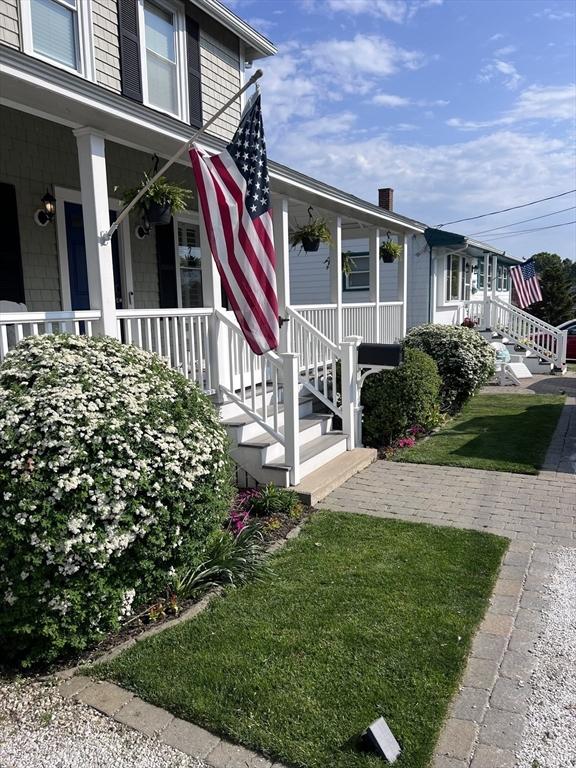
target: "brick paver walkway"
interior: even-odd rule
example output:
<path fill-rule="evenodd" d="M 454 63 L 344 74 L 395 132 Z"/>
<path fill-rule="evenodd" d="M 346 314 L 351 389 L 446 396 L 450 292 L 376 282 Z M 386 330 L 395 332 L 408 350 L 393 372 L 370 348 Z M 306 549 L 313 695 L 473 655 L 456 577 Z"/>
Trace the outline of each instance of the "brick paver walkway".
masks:
<path fill-rule="evenodd" d="M 536 476 L 516 475 L 499 472 L 379 461 L 351 479 L 324 500 L 323 506 L 330 509 L 433 524 L 482 530 L 508 537 L 511 543 L 500 573 L 488 611 L 474 640 L 467 668 L 436 749 L 434 768 L 514 768 L 531 689 L 529 682 L 534 662 L 533 649 L 544 625 L 547 602 L 547 589 L 559 547 L 576 547 L 576 399 L 569 397 L 547 455 L 543 472 Z"/>

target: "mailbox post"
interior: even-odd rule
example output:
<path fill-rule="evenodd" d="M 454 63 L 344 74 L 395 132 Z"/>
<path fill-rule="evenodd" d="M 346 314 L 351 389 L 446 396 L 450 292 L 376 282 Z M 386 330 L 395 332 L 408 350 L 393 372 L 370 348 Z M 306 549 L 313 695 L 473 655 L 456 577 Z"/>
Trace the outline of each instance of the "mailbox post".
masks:
<path fill-rule="evenodd" d="M 362 386 L 366 378 L 371 374 L 377 373 L 383 370 L 389 370 L 399 367 L 403 361 L 403 349 L 401 344 L 387 344 L 361 343 L 357 349 L 358 393 L 358 406 L 356 416 L 356 446 L 362 446 L 362 413 L 363 409 L 360 403 Z"/>

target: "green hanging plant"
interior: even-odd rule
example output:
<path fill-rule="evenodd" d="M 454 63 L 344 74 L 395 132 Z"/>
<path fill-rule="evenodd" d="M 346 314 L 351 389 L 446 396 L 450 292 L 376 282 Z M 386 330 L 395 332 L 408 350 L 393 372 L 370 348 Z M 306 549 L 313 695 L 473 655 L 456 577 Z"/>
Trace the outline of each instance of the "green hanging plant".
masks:
<path fill-rule="evenodd" d="M 380 244 L 379 255 L 381 260 L 385 263 L 392 263 L 398 259 L 402 252 L 402 246 L 399 244 L 394 242 L 390 239 L 387 239 Z"/>
<path fill-rule="evenodd" d="M 301 246 L 305 252 L 317 252 L 321 242 L 328 243 L 332 242 L 330 230 L 325 219 L 321 217 L 312 217 L 312 206 L 308 210 L 309 219 L 308 223 L 290 231 L 290 243 L 292 247 Z"/>
<path fill-rule="evenodd" d="M 140 211 L 148 217 L 150 223 L 169 223 L 172 214 L 187 210 L 188 201 L 192 196 L 192 190 L 170 181 L 162 175 L 148 189 L 137 205 Z M 149 181 L 152 176 L 145 172 L 141 183 L 136 187 L 125 189 L 120 192 L 122 205 L 127 205 Z"/>
<path fill-rule="evenodd" d="M 352 251 L 347 251 L 342 253 L 342 271 L 344 275 L 349 276 L 353 272 L 356 265 L 354 260 L 352 257 Z M 330 264 L 330 257 L 328 256 L 324 262 L 327 269 L 329 268 Z"/>

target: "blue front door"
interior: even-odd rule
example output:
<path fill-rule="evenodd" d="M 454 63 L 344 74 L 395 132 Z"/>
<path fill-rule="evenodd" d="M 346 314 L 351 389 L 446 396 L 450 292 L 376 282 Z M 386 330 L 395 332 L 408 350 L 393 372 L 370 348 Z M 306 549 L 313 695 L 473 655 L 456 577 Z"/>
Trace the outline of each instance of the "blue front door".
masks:
<path fill-rule="evenodd" d="M 66 231 L 71 304 L 71 310 L 90 310 L 90 303 L 86 257 L 82 208 L 81 204 L 64 202 Z M 118 239 L 119 234 L 115 233 L 111 241 L 114 276 L 116 307 L 122 308 L 122 296 Z M 116 212 L 110 211 L 110 221 L 116 220 Z"/>

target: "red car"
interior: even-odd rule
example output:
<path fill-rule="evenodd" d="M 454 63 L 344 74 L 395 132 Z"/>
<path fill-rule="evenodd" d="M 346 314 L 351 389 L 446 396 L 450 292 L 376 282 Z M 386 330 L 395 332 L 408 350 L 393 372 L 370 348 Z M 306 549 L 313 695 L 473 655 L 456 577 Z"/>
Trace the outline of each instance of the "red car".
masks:
<path fill-rule="evenodd" d="M 558 326 L 559 329 L 567 331 L 567 360 L 576 360 L 576 319 L 572 319 L 565 322 Z"/>

